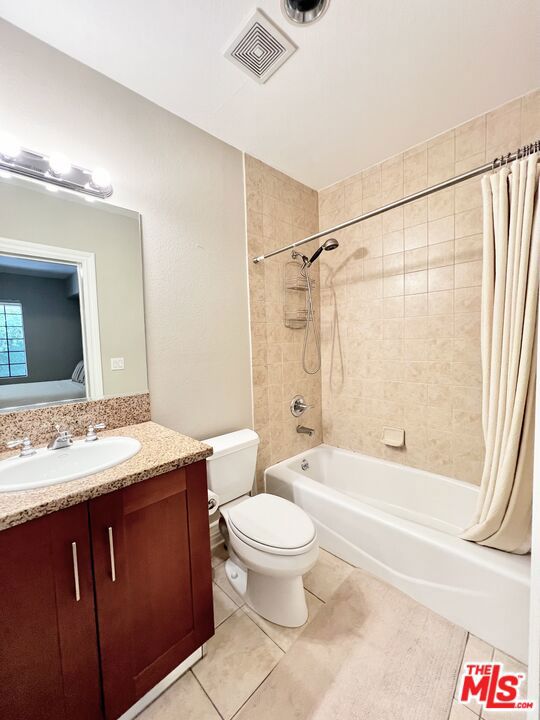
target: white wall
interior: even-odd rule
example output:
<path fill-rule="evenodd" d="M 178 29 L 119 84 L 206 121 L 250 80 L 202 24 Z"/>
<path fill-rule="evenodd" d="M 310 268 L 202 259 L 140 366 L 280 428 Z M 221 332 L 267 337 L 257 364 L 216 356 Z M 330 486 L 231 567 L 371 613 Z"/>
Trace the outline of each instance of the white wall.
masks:
<path fill-rule="evenodd" d="M 16 134 L 22 145 L 45 152 L 63 151 L 76 163 L 90 167 L 104 166 L 111 172 L 115 190 L 112 202 L 141 212 L 142 222 L 148 365 L 153 419 L 182 432 L 201 438 L 251 424 L 251 383 L 242 153 L 1 20 L 0 23 L 0 94 L 2 100 L 1 129 Z"/>

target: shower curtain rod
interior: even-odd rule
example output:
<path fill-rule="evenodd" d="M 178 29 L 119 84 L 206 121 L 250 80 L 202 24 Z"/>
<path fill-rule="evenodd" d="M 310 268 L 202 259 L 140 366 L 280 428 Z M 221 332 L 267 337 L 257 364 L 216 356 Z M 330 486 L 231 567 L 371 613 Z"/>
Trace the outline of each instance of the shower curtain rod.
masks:
<path fill-rule="evenodd" d="M 524 146 L 511 153 L 498 157 L 483 165 L 437 184 L 424 189 L 392 202 L 327 229 L 320 231 L 305 238 L 263 255 L 255 257 L 251 260 L 256 264 L 268 258 L 331 234 L 388 211 L 399 207 L 487 172 L 492 171 L 515 160 L 520 159 L 540 150 L 540 139 L 535 142 Z"/>

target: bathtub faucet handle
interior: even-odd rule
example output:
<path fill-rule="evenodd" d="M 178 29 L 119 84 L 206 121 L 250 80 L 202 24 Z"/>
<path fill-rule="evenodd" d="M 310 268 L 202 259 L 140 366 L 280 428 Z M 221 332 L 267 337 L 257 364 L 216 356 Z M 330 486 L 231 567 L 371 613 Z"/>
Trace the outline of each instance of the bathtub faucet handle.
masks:
<path fill-rule="evenodd" d="M 294 417 L 298 417 L 302 415 L 306 410 L 313 408 L 313 405 L 307 404 L 303 395 L 296 395 L 291 401 L 290 405 L 290 409 L 291 413 Z"/>

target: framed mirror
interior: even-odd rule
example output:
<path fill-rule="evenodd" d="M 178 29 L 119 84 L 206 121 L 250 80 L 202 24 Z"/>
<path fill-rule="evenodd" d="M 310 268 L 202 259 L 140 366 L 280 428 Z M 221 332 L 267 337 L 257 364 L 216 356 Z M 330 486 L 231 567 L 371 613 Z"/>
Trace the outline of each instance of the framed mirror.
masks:
<path fill-rule="evenodd" d="M 91 202 L 72 194 L 49 191 L 41 185 L 12 179 L 0 182 L 0 413 L 42 405 L 135 394 L 147 392 L 146 349 L 145 339 L 140 218 L 137 213 L 97 201 Z"/>

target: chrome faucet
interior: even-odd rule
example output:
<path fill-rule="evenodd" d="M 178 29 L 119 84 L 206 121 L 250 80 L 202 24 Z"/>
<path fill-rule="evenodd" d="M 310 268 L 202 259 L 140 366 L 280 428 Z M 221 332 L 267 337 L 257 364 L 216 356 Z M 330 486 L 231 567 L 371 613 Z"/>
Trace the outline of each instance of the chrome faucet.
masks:
<path fill-rule="evenodd" d="M 96 423 L 88 426 L 86 435 L 85 442 L 93 442 L 99 439 L 96 430 L 101 430 L 106 428 L 106 424 L 102 422 Z"/>
<path fill-rule="evenodd" d="M 69 447 L 73 442 L 72 435 L 67 429 L 61 430 L 59 425 L 55 425 L 56 430 L 57 432 L 54 438 L 47 444 L 48 449 L 54 450 Z"/>
<path fill-rule="evenodd" d="M 36 450 L 33 447 L 32 442 L 27 436 L 23 439 L 19 439 L 10 441 L 5 444 L 9 449 L 13 449 L 18 447 L 22 448 L 19 454 L 19 457 L 28 457 L 36 454 Z"/>
<path fill-rule="evenodd" d="M 306 434 L 310 436 L 310 437 L 314 434 L 315 430 L 301 425 L 298 425 L 296 429 L 297 433 L 302 434 Z"/>

